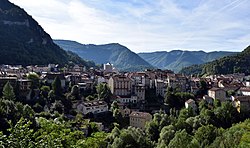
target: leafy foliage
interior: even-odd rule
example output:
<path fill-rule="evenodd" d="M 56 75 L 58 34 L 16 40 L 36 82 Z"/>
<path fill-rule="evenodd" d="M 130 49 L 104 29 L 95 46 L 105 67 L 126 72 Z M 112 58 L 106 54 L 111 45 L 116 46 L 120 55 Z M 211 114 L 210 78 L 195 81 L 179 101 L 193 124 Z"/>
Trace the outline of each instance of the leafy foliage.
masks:
<path fill-rule="evenodd" d="M 3 89 L 3 93 L 2 91 L 3 95 L 3 99 L 9 100 L 13 100 L 11 101 L 15 100 L 15 95 L 14 90 L 9 81 L 4 85 Z"/>

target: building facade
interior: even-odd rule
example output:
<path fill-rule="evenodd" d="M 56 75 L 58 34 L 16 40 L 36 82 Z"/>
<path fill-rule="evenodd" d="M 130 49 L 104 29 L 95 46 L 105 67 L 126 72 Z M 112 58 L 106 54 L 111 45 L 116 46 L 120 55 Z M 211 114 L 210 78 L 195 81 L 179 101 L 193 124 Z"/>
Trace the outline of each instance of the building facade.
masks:
<path fill-rule="evenodd" d="M 148 122 L 152 120 L 152 115 L 148 113 L 144 112 L 136 112 L 134 111 L 129 115 L 130 119 L 130 126 L 136 127 L 141 129 L 144 130 L 145 128 L 146 122 Z"/>

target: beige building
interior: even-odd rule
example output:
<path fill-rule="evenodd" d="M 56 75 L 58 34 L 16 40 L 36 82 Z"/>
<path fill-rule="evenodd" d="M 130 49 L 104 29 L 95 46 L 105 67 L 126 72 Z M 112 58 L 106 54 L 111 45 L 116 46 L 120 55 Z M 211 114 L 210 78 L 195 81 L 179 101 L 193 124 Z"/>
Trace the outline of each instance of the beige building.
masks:
<path fill-rule="evenodd" d="M 136 127 L 144 130 L 145 128 L 146 122 L 148 122 L 152 120 L 152 115 L 148 113 L 144 112 L 137 112 L 133 111 L 129 116 L 130 118 L 130 126 Z"/>
<path fill-rule="evenodd" d="M 226 94 L 225 90 L 224 90 L 220 88 L 214 88 L 216 87 L 209 89 L 208 92 L 208 96 L 213 98 L 214 99 L 219 99 L 221 101 L 225 101 L 226 99 Z"/>
<path fill-rule="evenodd" d="M 119 96 L 130 96 L 132 92 L 132 81 L 129 77 L 123 76 L 113 76 L 111 77 L 110 78 L 108 84 L 110 88 L 112 94 Z"/>

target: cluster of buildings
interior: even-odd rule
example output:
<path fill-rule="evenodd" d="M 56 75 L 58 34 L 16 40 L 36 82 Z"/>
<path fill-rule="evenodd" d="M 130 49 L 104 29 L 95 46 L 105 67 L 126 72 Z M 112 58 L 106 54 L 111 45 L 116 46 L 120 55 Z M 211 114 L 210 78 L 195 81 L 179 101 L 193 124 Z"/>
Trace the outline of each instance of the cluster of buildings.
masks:
<path fill-rule="evenodd" d="M 215 99 L 217 99 L 221 101 L 221 102 L 226 101 L 232 101 L 232 102 L 235 108 L 236 107 L 239 112 L 244 109 L 244 110 L 249 111 L 250 109 L 250 76 L 246 76 L 245 74 L 230 74 L 226 75 L 214 75 L 208 76 L 204 78 L 191 78 L 191 92 L 195 93 L 198 88 L 197 89 L 197 84 L 201 81 L 205 82 L 208 90 L 206 95 L 199 98 L 197 99 L 202 99 L 206 101 L 208 104 L 212 104 Z M 190 99 L 190 100 L 186 101 L 185 105 L 187 109 L 187 107 L 191 107 L 196 109 L 197 107 L 194 100 Z"/>
<path fill-rule="evenodd" d="M 49 85 L 54 81 L 55 77 L 59 77 L 61 81 L 62 89 L 64 87 L 66 91 L 69 86 L 77 85 L 80 91 L 92 90 L 97 84 L 104 83 L 108 85 L 112 94 L 111 102 L 117 101 L 119 105 L 119 109 L 123 117 L 127 117 L 130 118 L 130 125 L 135 127 L 144 128 L 146 122 L 152 120 L 152 115 L 146 112 L 143 107 L 146 102 L 147 91 L 152 90 L 156 96 L 164 97 L 168 87 L 171 87 L 179 91 L 184 92 L 197 93 L 200 88 L 200 82 L 202 81 L 205 83 L 208 90 L 207 95 L 201 96 L 197 100 L 190 99 L 185 102 L 185 107 L 191 107 L 197 109 L 196 101 L 200 99 L 203 99 L 209 103 L 212 103 L 216 99 L 223 101 L 231 100 L 237 108 L 249 108 L 250 104 L 250 77 L 243 74 L 217 75 L 210 76 L 203 78 L 188 76 L 181 74 L 176 74 L 168 70 L 146 70 L 142 72 L 134 72 L 120 73 L 114 68 L 112 64 L 108 63 L 104 65 L 102 70 L 91 68 L 87 70 L 86 67 L 79 65 L 70 65 L 62 69 L 58 69 L 58 65 L 50 64 L 47 66 L 29 66 L 25 67 L 19 66 L 2 65 L 0 68 L 0 89 L 2 89 L 5 83 L 8 81 L 14 86 L 18 86 L 24 96 L 29 97 L 31 86 L 31 80 L 27 79 L 27 73 L 34 72 L 40 75 L 40 81 Z M 85 115 L 90 113 L 95 114 L 104 113 L 108 111 L 110 106 L 107 102 L 96 99 L 93 101 L 83 101 L 83 99 L 75 102 L 74 101 L 73 108 Z"/>

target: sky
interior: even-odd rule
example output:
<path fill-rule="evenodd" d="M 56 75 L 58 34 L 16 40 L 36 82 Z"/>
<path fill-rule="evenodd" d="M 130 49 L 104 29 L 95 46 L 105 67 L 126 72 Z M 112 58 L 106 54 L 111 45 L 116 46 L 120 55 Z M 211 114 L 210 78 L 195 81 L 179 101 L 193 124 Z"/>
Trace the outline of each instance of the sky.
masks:
<path fill-rule="evenodd" d="M 23 8 L 43 27 L 46 32 L 50 34 L 53 39 L 58 39 L 73 40 L 85 44 L 96 44 L 119 43 L 127 47 L 136 53 L 141 52 L 166 51 L 179 49 L 184 50 L 222 51 L 241 51 L 250 44 L 250 4 L 249 0 L 10 0 L 10 1 Z"/>

